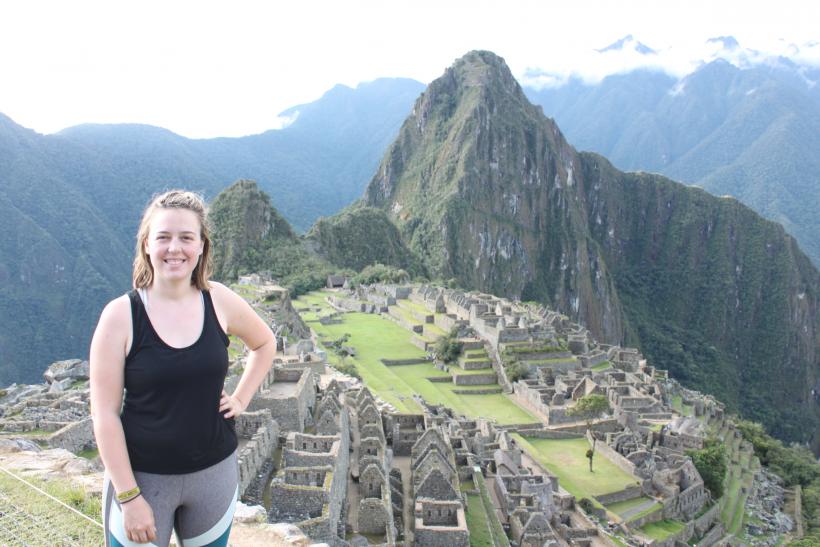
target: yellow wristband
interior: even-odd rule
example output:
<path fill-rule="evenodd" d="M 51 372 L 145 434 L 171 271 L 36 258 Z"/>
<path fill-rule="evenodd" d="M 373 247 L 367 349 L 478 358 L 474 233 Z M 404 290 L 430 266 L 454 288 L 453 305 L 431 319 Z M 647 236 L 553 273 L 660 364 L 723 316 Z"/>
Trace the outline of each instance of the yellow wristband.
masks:
<path fill-rule="evenodd" d="M 123 503 L 135 498 L 140 495 L 140 488 L 137 486 L 132 489 L 118 494 L 117 493 L 116 498 L 118 502 Z"/>

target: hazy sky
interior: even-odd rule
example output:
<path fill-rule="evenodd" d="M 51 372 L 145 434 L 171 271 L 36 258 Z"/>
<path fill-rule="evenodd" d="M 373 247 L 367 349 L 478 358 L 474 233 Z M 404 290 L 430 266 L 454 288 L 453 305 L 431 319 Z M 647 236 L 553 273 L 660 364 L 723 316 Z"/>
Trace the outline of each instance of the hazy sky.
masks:
<path fill-rule="evenodd" d="M 21 124 L 46 134 L 84 122 L 112 123 L 131 122 L 158 125 L 189 137 L 234 136 L 261 132 L 277 125 L 277 114 L 288 107 L 315 100 L 336 83 L 351 85 L 381 77 L 401 76 L 429 82 L 460 56 L 472 49 L 489 49 L 504 57 L 518 78 L 531 68 L 566 76 L 571 73 L 593 80 L 648 60 L 628 53 L 602 55 L 593 51 L 629 34 L 659 52 L 648 61 L 681 76 L 692 69 L 696 61 L 715 54 L 717 44 L 706 45 L 707 38 L 731 34 L 746 48 L 796 57 L 820 65 L 820 3 L 806 0 L 749 1 L 586 0 L 494 1 L 427 0 L 319 1 L 144 1 L 25 1 L 0 3 L 0 110 Z"/>

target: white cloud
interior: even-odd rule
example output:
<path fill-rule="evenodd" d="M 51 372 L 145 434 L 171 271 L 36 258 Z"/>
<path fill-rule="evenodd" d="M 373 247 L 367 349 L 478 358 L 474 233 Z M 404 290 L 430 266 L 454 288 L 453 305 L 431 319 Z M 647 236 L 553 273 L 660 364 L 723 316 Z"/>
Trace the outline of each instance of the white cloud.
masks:
<path fill-rule="evenodd" d="M 820 67 L 819 3 L 796 0 L 779 0 L 777 4 L 752 0 L 657 0 L 546 2 L 539 0 L 389 0 L 243 0 L 231 4 L 212 0 L 144 0 L 136 4 L 98 0 L 33 0 L 0 3 L 0 51 L 15 53 L 0 56 L 0 110 L 25 126 L 47 133 L 82 122 L 135 122 L 159 125 L 186 136 L 230 136 L 257 133 L 281 124 L 274 114 L 316 99 L 338 82 L 351 86 L 380 77 L 405 76 L 429 83 L 457 58 L 472 49 L 488 49 L 504 57 L 515 74 L 540 85 L 556 85 L 572 75 L 591 81 L 646 65 L 681 76 L 715 54 L 721 44 L 705 42 L 710 37 L 733 35 L 747 49 L 731 60 L 739 64 L 787 52 L 795 61 Z M 594 52 L 629 34 L 635 38 L 620 51 Z M 634 48 L 637 39 L 657 52 L 653 55 L 640 55 Z"/>

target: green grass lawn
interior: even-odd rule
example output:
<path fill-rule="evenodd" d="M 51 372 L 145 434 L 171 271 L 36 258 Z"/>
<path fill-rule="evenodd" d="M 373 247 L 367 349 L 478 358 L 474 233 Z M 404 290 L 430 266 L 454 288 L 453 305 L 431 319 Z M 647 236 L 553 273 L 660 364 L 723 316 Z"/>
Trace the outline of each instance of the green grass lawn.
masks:
<path fill-rule="evenodd" d="M 556 440 L 550 439 L 525 438 L 515 432 L 513 436 L 522 448 L 559 478 L 559 484 L 566 490 L 578 498 L 589 498 L 618 491 L 638 483 L 637 479 L 627 474 L 597 451 L 593 461 L 594 472 L 590 473 L 588 461 L 584 454 L 591 447 L 585 438 Z"/>
<path fill-rule="evenodd" d="M 450 367 L 451 374 L 458 376 L 463 375 L 465 376 L 481 374 L 490 374 L 494 373 L 494 369 L 491 366 L 487 368 L 481 369 L 472 369 L 468 370 L 462 369 L 456 365 Z"/>
<path fill-rule="evenodd" d="M 355 364 L 364 382 L 373 392 L 392 404 L 401 412 L 421 412 L 421 407 L 411 398 L 416 392 L 430 403 L 443 404 L 466 416 L 494 418 L 501 424 L 526 423 L 539 422 L 536 418 L 516 404 L 504 394 L 464 395 L 453 393 L 454 389 L 485 389 L 492 386 L 456 386 L 451 383 L 432 383 L 426 377 L 450 376 L 445 372 L 435 369 L 432 364 L 407 365 L 386 367 L 380 359 L 404 359 L 424 357 L 425 353 L 410 342 L 412 333 L 393 322 L 378 315 L 352 312 L 341 315 L 342 324 L 323 325 L 319 323 L 310 324 L 320 338 L 327 341 L 336 340 L 348 332 L 351 336 L 347 343 L 356 349 L 356 356 L 347 360 Z M 316 301 L 315 292 L 309 295 L 317 305 L 328 306 Z M 333 362 L 334 356 L 328 351 L 329 360 Z M 303 296 L 294 305 L 298 309 Z"/>
<path fill-rule="evenodd" d="M 672 399 L 672 405 L 675 410 L 680 414 L 686 416 L 691 416 L 694 414 L 692 406 L 683 404 L 682 396 L 678 395 L 674 395 Z"/>
<path fill-rule="evenodd" d="M 397 305 L 409 310 L 426 315 L 434 315 L 434 312 L 429 310 L 423 305 L 419 303 L 412 301 L 408 299 L 397 299 Z"/>
<path fill-rule="evenodd" d="M 413 325 L 421 325 L 424 323 L 418 319 L 407 309 L 403 308 L 399 306 L 391 306 L 390 309 L 392 315 L 398 316 L 404 319 L 408 324 Z"/>
<path fill-rule="evenodd" d="M 662 541 L 684 529 L 685 525 L 679 521 L 666 519 L 653 523 L 646 524 L 638 529 L 643 535 L 655 540 Z"/>
<path fill-rule="evenodd" d="M 609 361 L 604 361 L 592 367 L 591 368 L 592 371 L 602 371 L 611 368 L 611 365 Z"/>
<path fill-rule="evenodd" d="M 640 506 L 645 503 L 651 501 L 651 498 L 644 496 L 633 499 L 614 503 L 604 506 L 610 511 L 620 516 L 622 516 L 630 510 Z M 657 502 L 655 505 L 660 506 Z"/>
<path fill-rule="evenodd" d="M 489 522 L 480 496 L 476 494 L 468 494 L 467 497 L 468 510 L 465 515 L 470 535 L 470 543 L 471 547 L 493 547 L 491 532 L 489 526 Z"/>
<path fill-rule="evenodd" d="M 446 331 L 433 323 L 425 323 L 424 328 L 425 332 L 427 332 L 431 335 L 437 338 L 448 335 Z"/>

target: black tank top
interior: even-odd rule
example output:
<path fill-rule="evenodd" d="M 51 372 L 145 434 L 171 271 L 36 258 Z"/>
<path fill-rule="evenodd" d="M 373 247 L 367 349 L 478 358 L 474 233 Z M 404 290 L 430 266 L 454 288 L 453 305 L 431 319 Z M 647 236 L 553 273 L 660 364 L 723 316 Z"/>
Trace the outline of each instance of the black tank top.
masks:
<path fill-rule="evenodd" d="M 160 474 L 180 474 L 201 470 L 219 462 L 231 454 L 238 447 L 233 419 L 225 419 L 219 411 L 219 402 L 228 366 L 228 339 L 218 322 L 209 292 L 204 290 L 204 318 L 202 331 L 198 340 L 186 348 L 173 348 L 162 340 L 152 326 L 141 298 L 135 290 L 130 292 L 133 332 L 132 346 L 125 360 L 125 397 L 121 418 L 132 470 Z"/>

